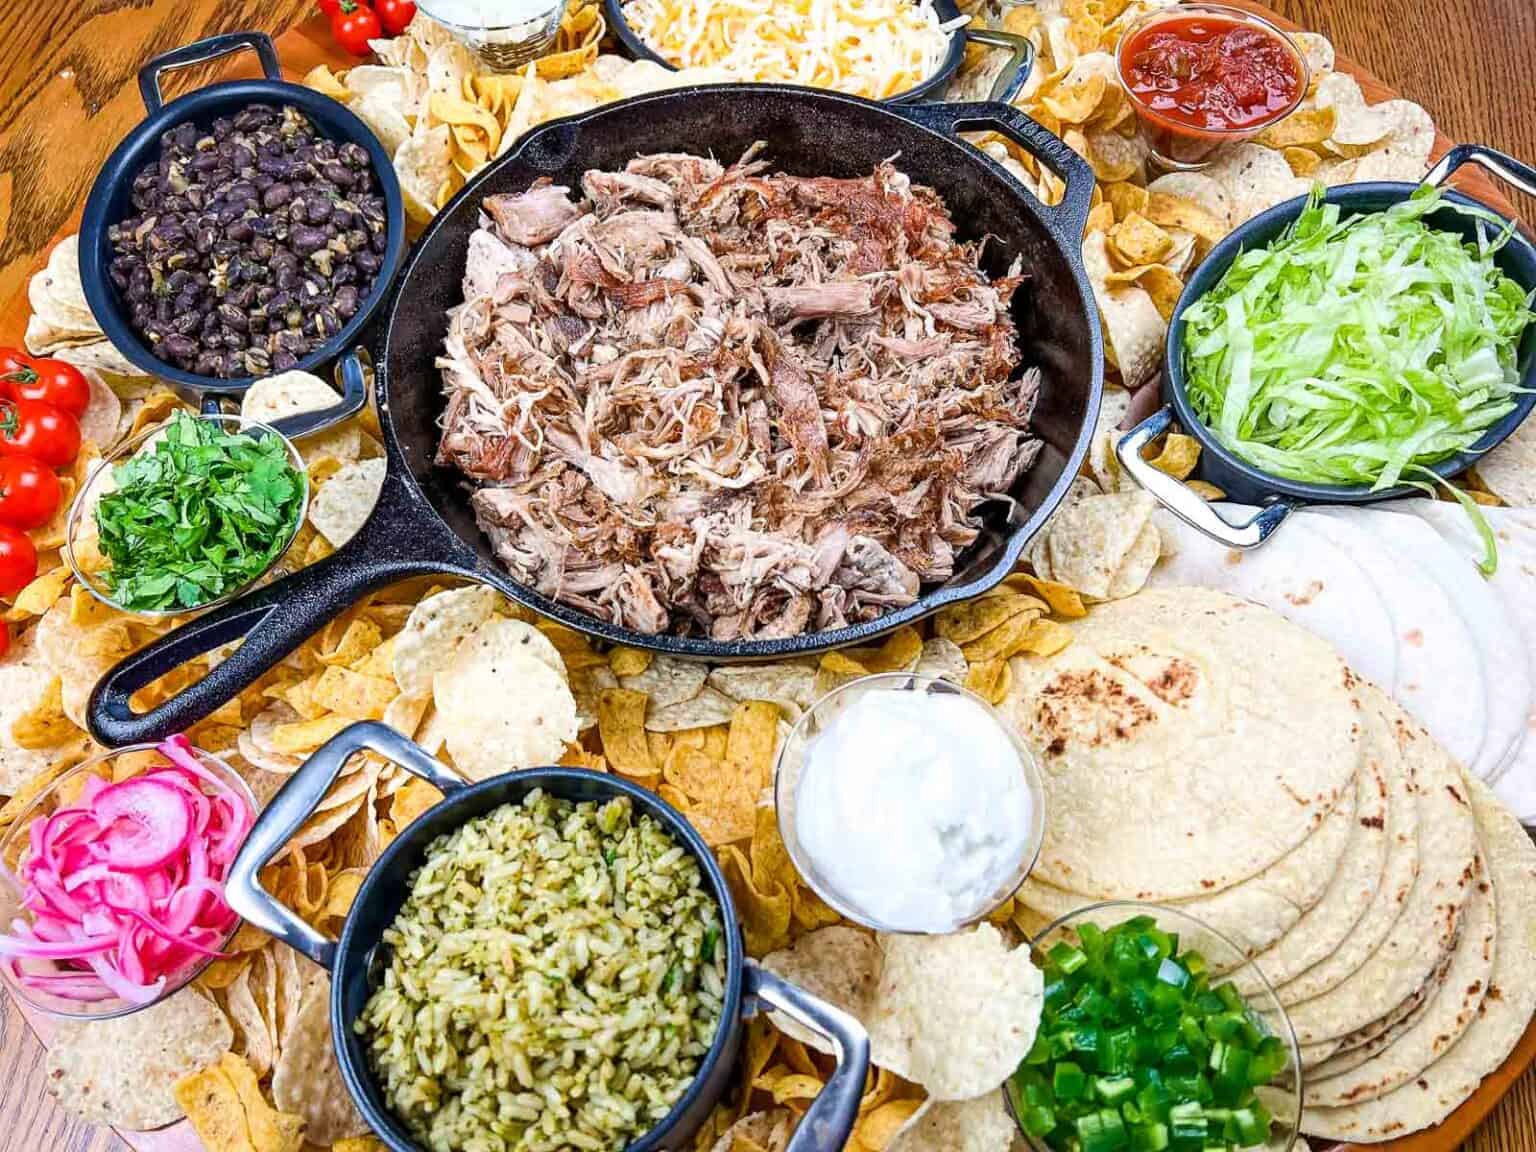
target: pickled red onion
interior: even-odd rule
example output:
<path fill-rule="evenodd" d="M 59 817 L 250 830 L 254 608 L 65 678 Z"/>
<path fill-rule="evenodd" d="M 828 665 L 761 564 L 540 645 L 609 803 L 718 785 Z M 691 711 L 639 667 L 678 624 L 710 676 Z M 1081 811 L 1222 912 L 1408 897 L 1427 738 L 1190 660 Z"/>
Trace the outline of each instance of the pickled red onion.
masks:
<path fill-rule="evenodd" d="M 20 868 L 22 907 L 31 917 L 12 920 L 9 934 L 0 933 L 0 962 L 21 986 L 62 1000 L 90 1004 L 119 998 L 138 1005 L 153 1002 L 176 976 L 201 959 L 223 955 L 218 949 L 238 920 L 223 899 L 222 882 L 255 818 L 248 800 L 202 765 L 184 736 L 177 735 L 156 749 L 170 763 L 116 783 L 89 775 L 74 803 L 34 819 L 28 830 L 28 852 Z"/>

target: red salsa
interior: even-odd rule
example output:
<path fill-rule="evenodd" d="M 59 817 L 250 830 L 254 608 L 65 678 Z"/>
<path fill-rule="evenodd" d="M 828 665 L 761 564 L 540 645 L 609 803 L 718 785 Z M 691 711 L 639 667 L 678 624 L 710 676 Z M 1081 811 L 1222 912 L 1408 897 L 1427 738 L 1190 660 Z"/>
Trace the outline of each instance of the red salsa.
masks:
<path fill-rule="evenodd" d="M 1150 118 L 1164 121 L 1168 128 L 1194 133 L 1256 132 L 1289 112 L 1301 95 L 1305 81 L 1302 62 L 1292 46 L 1269 29 L 1230 16 L 1192 15 L 1156 19 L 1131 35 L 1118 54 L 1123 83 Z"/>

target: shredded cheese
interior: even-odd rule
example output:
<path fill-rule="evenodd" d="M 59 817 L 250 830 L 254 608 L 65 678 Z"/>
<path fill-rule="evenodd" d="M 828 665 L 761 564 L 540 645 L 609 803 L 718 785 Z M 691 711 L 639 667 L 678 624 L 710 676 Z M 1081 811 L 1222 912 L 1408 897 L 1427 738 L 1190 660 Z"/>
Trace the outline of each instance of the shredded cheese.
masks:
<path fill-rule="evenodd" d="M 941 65 L 955 30 L 968 22 L 964 15 L 946 23 L 940 20 L 929 0 L 631 0 L 623 8 L 625 19 L 650 48 L 676 67 L 717 67 L 742 80 L 815 86 L 880 100 L 906 91 L 932 76 Z"/>

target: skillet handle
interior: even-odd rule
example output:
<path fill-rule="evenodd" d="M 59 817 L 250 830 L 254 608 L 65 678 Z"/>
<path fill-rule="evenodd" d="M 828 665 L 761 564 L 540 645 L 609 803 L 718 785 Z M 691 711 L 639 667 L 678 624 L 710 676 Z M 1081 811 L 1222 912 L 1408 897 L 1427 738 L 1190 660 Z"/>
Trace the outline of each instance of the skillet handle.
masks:
<path fill-rule="evenodd" d="M 957 136 L 962 132 L 995 130 L 1022 147 L 1065 182 L 1063 201 L 1057 205 L 1040 204 L 1042 210 L 1071 250 L 1080 244 L 1091 206 L 1095 180 L 1092 168 L 1059 138 L 1018 109 L 1003 103 L 980 102 L 976 103 L 934 103 L 891 107 L 892 111 L 922 126 L 941 133 Z"/>
<path fill-rule="evenodd" d="M 967 28 L 960 31 L 966 41 L 988 48 L 1009 50 L 1010 56 L 994 81 L 987 98 L 989 102 L 1013 103 L 1032 73 L 1036 59 L 1036 47 L 1028 38 L 1007 32 L 983 28 Z"/>
<path fill-rule="evenodd" d="M 391 467 L 372 515 L 353 539 L 331 556 L 205 614 L 124 659 L 101 679 L 92 696 L 87 717 L 92 736 L 109 747 L 156 741 L 192 726 L 256 681 L 328 621 L 371 591 L 417 574 L 443 573 L 473 578 L 473 557 Z M 135 713 L 130 702 L 133 694 L 185 662 L 236 641 L 240 645 L 197 682 L 145 713 Z"/>
<path fill-rule="evenodd" d="M 366 404 L 368 388 L 367 370 L 371 367 L 366 349 L 360 347 L 348 352 L 340 361 L 336 369 L 343 389 L 338 404 L 320 410 L 300 413 L 274 421 L 271 426 L 293 441 L 326 429 L 360 412 Z"/>
<path fill-rule="evenodd" d="M 869 1037 L 858 1019 L 759 966 L 755 961 L 747 960 L 744 966 L 744 997 L 747 1016 L 768 1010 L 779 1012 L 831 1042 L 837 1066 L 794 1131 L 784 1152 L 842 1152 L 857 1119 L 869 1067 Z"/>
<path fill-rule="evenodd" d="M 347 762 L 360 751 L 371 750 L 451 795 L 469 784 L 456 772 L 428 755 L 420 746 L 378 721 L 361 721 L 341 731 L 309 757 L 258 816 L 225 880 L 225 900 L 233 911 L 329 971 L 334 965 L 336 943 L 313 929 L 261 885 L 260 873 L 314 812 Z"/>
<path fill-rule="evenodd" d="M 268 80 L 282 80 L 281 66 L 272 39 L 263 32 L 243 31 L 212 36 L 177 48 L 153 58 L 139 70 L 138 79 L 140 93 L 148 113 L 152 116 L 158 113 L 164 105 L 159 83 L 163 73 L 213 60 L 245 48 L 255 51 L 259 58 L 263 73 Z"/>
<path fill-rule="evenodd" d="M 1536 196 L 1536 168 L 1495 149 L 1477 144 L 1460 144 L 1453 147 L 1426 175 L 1425 182 L 1438 187 L 1442 185 L 1459 169 L 1469 162 L 1483 168 L 1528 195 Z"/>
<path fill-rule="evenodd" d="M 1231 523 L 1212 505 L 1181 481 L 1155 468 L 1142 457 L 1142 450 L 1154 439 L 1168 429 L 1172 422 L 1172 410 L 1165 406 L 1118 439 L 1115 449 L 1120 465 L 1144 489 L 1176 516 L 1217 543 L 1235 549 L 1251 549 L 1264 543 L 1296 506 L 1286 501 L 1278 501 L 1265 507 L 1249 520 L 1240 524 Z"/>

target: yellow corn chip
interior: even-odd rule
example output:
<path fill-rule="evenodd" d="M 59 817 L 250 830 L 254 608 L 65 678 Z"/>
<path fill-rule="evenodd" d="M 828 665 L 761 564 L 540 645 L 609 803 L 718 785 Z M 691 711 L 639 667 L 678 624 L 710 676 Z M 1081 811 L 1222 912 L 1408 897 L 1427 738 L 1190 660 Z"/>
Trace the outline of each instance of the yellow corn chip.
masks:
<path fill-rule="evenodd" d="M 1152 466 L 1169 475 L 1181 480 L 1187 478 L 1198 464 L 1200 455 L 1200 443 L 1192 437 L 1177 433 L 1169 433 L 1159 454 L 1151 462 Z"/>
<path fill-rule="evenodd" d="M 413 778 L 393 795 L 390 805 L 390 819 L 399 828 L 403 828 L 434 806 L 443 798 L 442 794 L 435 786 L 424 780 Z"/>
<path fill-rule="evenodd" d="M 598 727 L 606 757 L 617 773 L 644 779 L 655 776 L 660 768 L 651 758 L 644 725 L 648 697 L 642 693 L 617 688 L 604 690 L 597 695 L 597 711 Z"/>
<path fill-rule="evenodd" d="M 64 743 L 79 731 L 63 712 L 62 699 L 62 681 L 57 677 L 53 677 L 42 699 L 31 709 L 18 715 L 11 725 L 10 737 L 19 748 L 32 750 L 50 748 Z"/>
<path fill-rule="evenodd" d="M 395 680 L 361 674 L 346 667 L 328 667 L 317 679 L 313 691 L 314 701 L 326 710 L 355 719 L 382 720 L 389 704 L 400 692 Z"/>
<path fill-rule="evenodd" d="M 317 749 L 329 739 L 354 722 L 350 717 L 335 715 L 327 715 L 316 719 L 275 726 L 272 732 L 272 751 L 288 755 L 304 755 Z"/>
<path fill-rule="evenodd" d="M 1038 656 L 1051 656 L 1064 649 L 1071 643 L 1072 633 L 1070 629 L 1059 622 L 1047 619 L 1038 619 L 1033 621 L 1024 642 L 1022 650 Z"/>
<path fill-rule="evenodd" d="M 563 766 L 575 767 L 605 773 L 609 771 L 607 760 L 602 754 L 591 752 L 576 744 L 569 744 L 557 763 Z"/>
<path fill-rule="evenodd" d="M 975 600 L 962 602 L 945 607 L 935 616 L 935 634 L 961 645 L 972 642 L 1001 626 L 1014 617 L 1025 612 L 1043 612 L 1047 605 L 1043 602 L 1027 595 L 1004 594 L 986 596 Z"/>
<path fill-rule="evenodd" d="M 1108 202 L 1113 208 L 1116 219 L 1123 220 L 1134 214 L 1141 214 L 1148 204 L 1148 191 L 1142 186 L 1128 182 L 1116 182 L 1105 186 L 1105 195 Z"/>
<path fill-rule="evenodd" d="M 1225 491 L 1217 486 L 1208 482 L 1200 480 L 1186 480 L 1187 486 L 1207 501 L 1216 501 L 1223 500 L 1226 495 Z"/>
<path fill-rule="evenodd" d="M 652 654 L 642 650 L 620 646 L 610 651 L 608 657 L 609 666 L 616 676 L 634 676 L 643 673 L 652 663 Z"/>
<path fill-rule="evenodd" d="M 1087 609 L 1078 593 L 1068 585 L 1024 573 L 1015 573 L 1007 578 L 1004 584 L 1023 590 L 1029 590 L 1044 600 L 1053 614 L 1070 619 L 1084 618 L 1087 614 Z"/>
<path fill-rule="evenodd" d="M 328 652 L 322 651 L 318 657 L 322 664 L 333 666 L 348 666 L 366 657 L 383 643 L 383 635 L 378 625 L 367 619 L 358 618 L 351 620 L 334 648 Z"/>
<path fill-rule="evenodd" d="M 1281 151 L 1293 147 L 1311 145 L 1321 145 L 1333 135 L 1337 122 L 1338 110 L 1332 106 L 1301 109 L 1263 130 L 1256 138 L 1255 142 L 1271 149 Z"/>
<path fill-rule="evenodd" d="M 1098 205 L 1090 210 L 1085 226 L 1085 235 L 1094 232 L 1107 232 L 1114 227 L 1116 214 L 1113 207 L 1110 203 L 1106 202 Z"/>
<path fill-rule="evenodd" d="M 72 576 L 70 569 L 61 565 L 36 577 L 16 594 L 12 607 L 13 618 L 18 619 L 30 616 L 40 616 L 47 612 L 62 596 Z"/>
<path fill-rule="evenodd" d="M 737 705 L 733 713 L 727 738 L 726 760 L 740 768 L 748 782 L 757 789 L 765 788 L 771 779 L 777 742 L 780 713 L 777 705 L 769 701 L 746 701 Z"/>
<path fill-rule="evenodd" d="M 1193 233 L 1201 240 L 1209 244 L 1215 244 L 1223 238 L 1227 231 L 1224 223 L 1207 210 L 1194 202 L 1164 193 L 1150 193 L 1143 217 L 1161 228 L 1182 228 Z"/>
<path fill-rule="evenodd" d="M 1012 674 L 1006 659 L 988 659 L 971 663 L 966 678 L 965 687 L 990 703 L 995 704 L 1000 703 L 1005 696 L 1012 681 Z"/>
<path fill-rule="evenodd" d="M 1108 242 L 1112 253 L 1119 256 L 1127 265 L 1134 266 L 1154 264 L 1173 251 L 1174 243 L 1173 237 L 1139 213 L 1132 213 L 1109 231 Z"/>
<path fill-rule="evenodd" d="M 1319 154 L 1307 148 L 1299 147 L 1288 147 L 1282 150 L 1282 154 L 1296 177 L 1307 178 L 1313 176 L 1321 166 L 1322 158 Z"/>
<path fill-rule="evenodd" d="M 173 1091 L 207 1152 L 300 1152 L 303 1146 L 303 1119 L 273 1109 L 262 1095 L 254 1070 L 243 1058 L 227 1052 L 217 1062 L 177 1082 Z"/>
<path fill-rule="evenodd" d="M 920 1101 L 913 1099 L 901 1099 L 882 1104 L 859 1118 L 855 1130 L 855 1135 L 861 1145 L 873 1152 L 882 1152 L 895 1134 L 911 1117 L 921 1105 Z"/>
<path fill-rule="evenodd" d="M 720 866 L 733 895 L 742 925 L 744 945 L 750 956 L 759 957 L 788 945 L 791 917 L 791 897 L 783 885 L 773 884 L 760 888 L 754 884 L 747 859 L 737 847 L 727 846 L 717 850 Z"/>
<path fill-rule="evenodd" d="M 136 437 L 146 430 L 163 422 L 175 411 L 185 406 L 176 394 L 163 386 L 158 386 L 145 397 L 142 405 L 134 417 L 128 434 L 129 438 Z"/>

